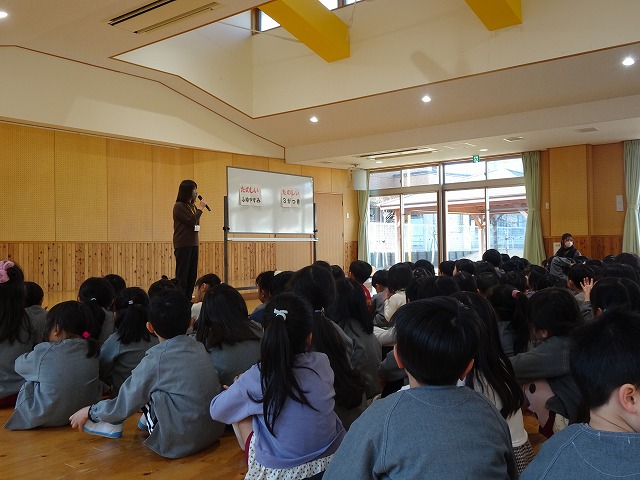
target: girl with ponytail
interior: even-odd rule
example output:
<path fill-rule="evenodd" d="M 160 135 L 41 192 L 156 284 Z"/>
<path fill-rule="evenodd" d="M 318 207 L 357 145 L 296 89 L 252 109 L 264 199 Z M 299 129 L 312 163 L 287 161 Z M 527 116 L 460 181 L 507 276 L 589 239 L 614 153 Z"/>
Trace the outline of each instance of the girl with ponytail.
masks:
<path fill-rule="evenodd" d="M 25 382 L 18 395 L 15 410 L 5 427 L 10 430 L 24 430 L 39 427 L 54 427 L 68 425 L 70 415 L 85 405 L 94 403 L 101 398 L 102 388 L 99 378 L 99 344 L 90 332 L 94 331 L 93 319 L 86 306 L 76 301 L 67 301 L 56 305 L 48 312 L 45 328 L 45 341 L 37 345 L 34 350 L 17 358 L 15 362 L 15 371 L 24 378 Z"/>
<path fill-rule="evenodd" d="M 227 389 L 213 399 L 209 408 L 213 420 L 233 424 L 240 444 L 247 453 L 248 472 L 245 478 L 307 478 L 325 470 L 344 435 L 344 429 L 334 410 L 333 372 L 326 354 L 309 351 L 312 339 L 313 312 L 309 302 L 294 294 L 286 293 L 272 298 L 265 307 L 265 331 L 261 347 L 261 361 L 241 376 Z"/>
<path fill-rule="evenodd" d="M 158 339 L 147 330 L 149 298 L 145 291 L 138 287 L 130 287 L 123 290 L 117 294 L 115 301 L 115 332 L 109 336 L 101 348 L 100 355 L 100 379 L 111 387 L 112 398 L 117 396 L 120 387 L 131 374 L 132 370 L 139 364 L 149 348 L 158 344 Z"/>

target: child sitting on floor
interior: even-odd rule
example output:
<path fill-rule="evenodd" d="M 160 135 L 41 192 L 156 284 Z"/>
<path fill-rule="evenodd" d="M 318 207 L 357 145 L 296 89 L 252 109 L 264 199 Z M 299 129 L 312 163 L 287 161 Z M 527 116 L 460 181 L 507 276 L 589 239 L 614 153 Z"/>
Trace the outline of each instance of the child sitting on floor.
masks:
<path fill-rule="evenodd" d="M 467 306 L 444 296 L 407 303 L 398 309 L 394 316 L 397 342 L 394 348 L 398 364 L 406 369 L 411 388 L 393 394 L 375 402 L 354 422 L 324 475 L 324 479 L 409 478 L 413 479 L 424 478 L 442 479 L 455 478 L 500 479 L 517 479 L 517 474 L 508 426 L 501 414 L 487 398 L 467 387 L 456 387 L 456 382 L 464 378 L 473 366 L 481 327 L 477 315 Z"/>
<path fill-rule="evenodd" d="M 103 345 L 100 352 L 100 378 L 111 388 L 112 398 L 116 397 L 121 386 L 130 375 L 132 371 L 143 359 L 148 349 L 158 344 L 158 339 L 147 330 L 149 298 L 145 291 L 138 287 L 130 287 L 124 289 L 116 295 L 115 306 L 115 324 L 116 332 L 110 335 Z"/>
<path fill-rule="evenodd" d="M 239 442 L 248 453 L 248 472 L 245 479 L 262 478 L 307 478 L 325 470 L 344 435 L 344 429 L 334 410 L 333 374 L 327 356 L 322 353 L 309 351 L 311 345 L 313 314 L 310 304 L 296 294 L 283 294 L 273 298 L 265 307 L 266 330 L 262 341 L 261 362 L 251 368 L 234 382 L 229 389 L 221 393 L 211 401 L 210 411 L 212 418 L 225 423 L 234 423 Z"/>
<path fill-rule="evenodd" d="M 521 480 L 544 479 L 548 480 L 572 478 L 580 479 L 611 478 L 640 478 L 640 355 L 638 340 L 640 333 L 640 314 L 626 308 L 609 310 L 594 322 L 576 331 L 571 354 L 571 370 L 586 405 L 590 411 L 590 422 L 570 425 L 547 440 L 538 454 L 523 473 Z"/>
<path fill-rule="evenodd" d="M 182 290 L 170 289 L 158 293 L 150 302 L 148 330 L 157 336 L 160 343 L 148 350 L 147 354 L 123 384 L 116 398 L 99 402 L 79 410 L 69 418 L 72 427 L 95 434 L 114 438 L 120 437 L 122 432 L 122 421 L 131 415 L 142 410 L 147 428 L 150 434 L 144 444 L 163 457 L 180 458 L 197 452 L 215 443 L 224 431 L 224 425 L 213 421 L 208 414 L 208 403 L 220 390 L 217 373 L 203 344 L 185 334 L 190 322 L 190 304 Z"/>
<path fill-rule="evenodd" d="M 33 351 L 17 358 L 15 362 L 15 369 L 26 381 L 19 392 L 14 413 L 4 427 L 10 430 L 24 430 L 39 427 L 52 427 L 68 425 L 71 414 L 83 405 L 97 401 L 103 392 L 99 376 L 99 345 L 94 335 L 95 331 L 91 326 L 93 319 L 87 308 L 77 301 L 67 301 L 54 306 L 48 314 L 45 334 L 48 340 L 37 345 Z"/>

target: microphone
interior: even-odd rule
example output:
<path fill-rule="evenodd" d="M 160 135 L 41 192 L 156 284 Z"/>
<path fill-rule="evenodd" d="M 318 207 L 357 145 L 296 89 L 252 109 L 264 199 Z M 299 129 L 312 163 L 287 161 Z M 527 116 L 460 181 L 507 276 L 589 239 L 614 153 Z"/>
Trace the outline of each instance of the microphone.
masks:
<path fill-rule="evenodd" d="M 204 198 L 200 195 L 199 194 L 197 198 L 202 201 L 203 199 Z M 207 205 L 205 205 L 205 208 L 209 211 L 211 211 L 210 207 Z"/>

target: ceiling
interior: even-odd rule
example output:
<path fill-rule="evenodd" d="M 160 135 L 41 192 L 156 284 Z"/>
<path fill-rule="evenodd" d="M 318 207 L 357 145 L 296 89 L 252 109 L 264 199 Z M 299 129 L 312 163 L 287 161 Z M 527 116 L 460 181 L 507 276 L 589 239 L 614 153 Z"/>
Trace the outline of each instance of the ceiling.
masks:
<path fill-rule="evenodd" d="M 81 0 L 58 0 L 54 2 L 31 0 L 0 0 L 0 9 L 11 13 L 8 18 L 0 21 L 0 45 L 20 47 L 90 65 L 155 80 L 234 123 L 284 148 L 286 162 L 342 168 L 376 168 L 464 158 L 477 154 L 489 156 L 578 144 L 601 144 L 640 138 L 640 62 L 629 68 L 620 66 L 621 58 L 631 55 L 640 61 L 640 34 L 636 42 L 520 65 L 373 94 L 352 94 L 350 98 L 262 116 L 252 116 L 179 76 L 118 60 L 114 57 L 186 31 L 230 17 L 264 3 L 256 0 L 227 0 L 210 12 L 143 35 L 135 35 L 107 24 L 109 19 L 149 2 L 144 0 L 103 0 L 96 2 Z M 376 163 L 375 153 L 416 148 L 429 147 L 430 153 L 388 156 Z M 419 100 L 427 89 L 433 101 L 426 105 Z M 321 118 L 321 122 L 312 125 L 308 120 L 311 114 Z M 523 137 L 510 143 L 504 138 Z"/>

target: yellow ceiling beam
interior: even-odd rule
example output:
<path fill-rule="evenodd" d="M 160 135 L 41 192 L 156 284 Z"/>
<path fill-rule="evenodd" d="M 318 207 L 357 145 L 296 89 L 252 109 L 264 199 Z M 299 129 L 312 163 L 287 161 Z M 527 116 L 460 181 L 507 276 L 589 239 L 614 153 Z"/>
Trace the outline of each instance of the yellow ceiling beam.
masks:
<path fill-rule="evenodd" d="M 350 57 L 350 48 L 348 27 L 341 19 L 328 9 L 318 0 L 277 0 L 258 7 L 264 12 L 275 20 L 285 29 L 327 62 L 331 62 Z"/>
<path fill-rule="evenodd" d="M 491 31 L 520 24 L 522 23 L 522 9 L 521 0 L 465 0 L 468 5 L 482 22 L 487 29 Z"/>

